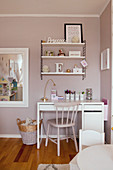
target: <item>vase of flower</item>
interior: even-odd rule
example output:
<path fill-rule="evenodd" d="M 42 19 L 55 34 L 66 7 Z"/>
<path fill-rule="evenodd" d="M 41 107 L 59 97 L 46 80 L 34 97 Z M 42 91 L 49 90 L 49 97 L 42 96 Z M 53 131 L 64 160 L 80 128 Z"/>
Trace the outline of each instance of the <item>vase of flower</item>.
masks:
<path fill-rule="evenodd" d="M 80 100 L 83 101 L 84 99 L 84 94 L 80 94 Z"/>
<path fill-rule="evenodd" d="M 75 100 L 75 91 L 71 92 L 70 98 L 72 102 L 73 101 Z"/>
<path fill-rule="evenodd" d="M 77 102 L 79 99 L 79 93 L 76 93 L 75 98 Z"/>
<path fill-rule="evenodd" d="M 65 94 L 65 99 L 68 100 L 70 99 L 70 94 L 68 93 L 69 94 Z"/>
<path fill-rule="evenodd" d="M 70 97 L 71 91 L 67 89 L 66 91 L 65 89 L 65 100 L 70 100 Z"/>

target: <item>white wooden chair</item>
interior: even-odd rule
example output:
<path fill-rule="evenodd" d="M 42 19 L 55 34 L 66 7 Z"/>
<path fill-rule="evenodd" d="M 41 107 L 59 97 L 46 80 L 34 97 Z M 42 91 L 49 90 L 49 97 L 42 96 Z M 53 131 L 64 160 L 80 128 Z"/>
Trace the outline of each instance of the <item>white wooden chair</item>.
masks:
<path fill-rule="evenodd" d="M 75 122 L 77 114 L 79 103 L 80 102 L 75 103 L 69 102 L 66 103 L 62 102 L 57 102 L 59 103 L 55 103 L 56 111 L 56 119 L 51 119 L 47 121 L 48 125 L 47 129 L 47 133 L 45 146 L 47 146 L 48 142 L 48 138 L 53 142 L 56 144 L 57 144 L 57 155 L 60 156 L 60 140 L 65 139 L 67 139 L 67 143 L 68 141 L 68 137 L 69 139 L 68 132 L 68 128 L 71 127 L 72 127 L 73 134 L 75 146 L 77 152 L 78 152 L 78 148 L 75 134 Z M 51 129 L 53 127 L 57 128 L 57 139 L 53 139 L 49 137 L 49 129 L 51 125 Z M 65 128 L 66 130 L 66 137 L 61 138 L 60 135 L 60 128 Z"/>
<path fill-rule="evenodd" d="M 102 133 L 92 130 L 81 130 L 80 128 L 79 133 L 79 152 L 85 148 L 89 146 L 100 144 L 104 144 L 105 142 L 105 135 L 106 134 Z"/>

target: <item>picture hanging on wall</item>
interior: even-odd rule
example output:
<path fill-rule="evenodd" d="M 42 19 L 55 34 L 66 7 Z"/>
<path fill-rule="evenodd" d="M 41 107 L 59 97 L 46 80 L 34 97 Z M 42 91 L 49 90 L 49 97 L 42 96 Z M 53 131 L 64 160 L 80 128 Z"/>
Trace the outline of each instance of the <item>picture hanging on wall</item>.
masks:
<path fill-rule="evenodd" d="M 108 48 L 106 49 L 105 50 L 101 52 L 101 70 L 106 70 L 110 68 L 109 63 L 109 55 L 110 49 Z"/>
<path fill-rule="evenodd" d="M 67 24 L 68 23 L 64 24 L 64 37 L 66 41 L 66 42 L 71 43 L 83 43 L 83 35 L 82 28 L 82 24 L 76 24 L 72 23 L 72 24 L 69 23 Z"/>

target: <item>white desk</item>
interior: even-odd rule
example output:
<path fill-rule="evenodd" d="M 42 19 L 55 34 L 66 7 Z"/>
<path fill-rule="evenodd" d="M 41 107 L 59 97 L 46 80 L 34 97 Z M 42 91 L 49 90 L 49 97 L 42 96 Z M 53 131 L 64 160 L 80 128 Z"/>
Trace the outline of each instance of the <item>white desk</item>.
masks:
<path fill-rule="evenodd" d="M 91 100 L 93 101 L 80 101 L 80 105 L 79 106 L 78 111 L 82 111 L 82 129 L 86 130 L 87 129 L 91 129 L 96 130 L 102 132 L 104 132 L 104 103 L 99 101 L 95 101 Z M 41 141 L 39 139 L 40 135 L 39 134 L 39 122 L 41 118 L 41 116 L 43 112 L 54 111 L 56 110 L 54 104 L 54 102 L 53 101 L 49 101 L 45 102 L 40 101 L 38 102 L 37 103 L 37 147 L 39 150 Z M 41 130 L 41 134 L 42 134 L 41 136 L 43 137 L 42 131 L 42 127 Z M 76 104 L 76 101 L 75 102 Z"/>
<path fill-rule="evenodd" d="M 77 156 L 76 161 L 78 166 L 80 170 L 113 170 L 113 145 L 94 145 L 96 146 L 92 146 L 85 149 L 77 154 Z"/>

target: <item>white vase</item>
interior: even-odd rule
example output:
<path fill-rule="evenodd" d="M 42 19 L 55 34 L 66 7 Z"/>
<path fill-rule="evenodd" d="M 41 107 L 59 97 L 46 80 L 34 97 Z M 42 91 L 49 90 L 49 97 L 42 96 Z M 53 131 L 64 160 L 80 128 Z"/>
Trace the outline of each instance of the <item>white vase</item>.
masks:
<path fill-rule="evenodd" d="M 79 93 L 76 93 L 75 98 L 77 102 L 79 99 Z"/>
<path fill-rule="evenodd" d="M 84 94 L 80 94 L 80 100 L 83 101 L 84 99 Z"/>
<path fill-rule="evenodd" d="M 65 99 L 68 100 L 70 99 L 70 94 L 65 94 Z"/>
<path fill-rule="evenodd" d="M 74 102 L 74 99 L 75 95 L 73 94 L 72 93 L 70 97 L 72 102 L 73 100 Z"/>

